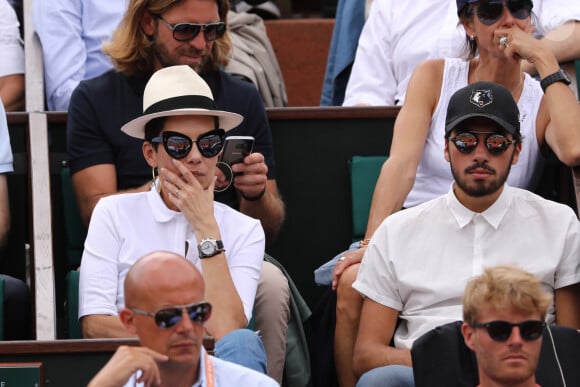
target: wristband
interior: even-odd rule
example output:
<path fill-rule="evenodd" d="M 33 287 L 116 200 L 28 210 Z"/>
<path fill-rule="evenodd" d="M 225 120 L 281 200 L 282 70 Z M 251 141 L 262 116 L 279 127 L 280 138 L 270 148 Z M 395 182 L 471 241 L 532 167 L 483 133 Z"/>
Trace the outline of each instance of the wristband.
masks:
<path fill-rule="evenodd" d="M 266 189 L 264 186 L 264 189 L 257 195 L 253 197 L 249 197 L 247 196 L 242 192 L 241 191 L 241 196 L 247 201 L 253 202 L 256 201 L 260 200 L 265 194 L 266 193 Z"/>

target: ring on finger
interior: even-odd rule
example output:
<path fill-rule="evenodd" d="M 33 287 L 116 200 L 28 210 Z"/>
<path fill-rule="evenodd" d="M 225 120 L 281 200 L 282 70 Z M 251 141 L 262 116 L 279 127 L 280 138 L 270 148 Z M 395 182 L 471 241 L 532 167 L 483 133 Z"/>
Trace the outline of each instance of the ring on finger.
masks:
<path fill-rule="evenodd" d="M 180 189 L 178 188 L 175 192 L 175 196 L 178 196 L 179 194 Z"/>
<path fill-rule="evenodd" d="M 346 256 L 341 256 L 338 260 L 338 262 L 342 262 L 342 261 L 346 260 Z"/>
<path fill-rule="evenodd" d="M 499 45 L 502 45 L 506 47 L 509 47 L 508 43 L 508 39 L 507 36 L 504 36 L 500 37 L 499 41 Z"/>

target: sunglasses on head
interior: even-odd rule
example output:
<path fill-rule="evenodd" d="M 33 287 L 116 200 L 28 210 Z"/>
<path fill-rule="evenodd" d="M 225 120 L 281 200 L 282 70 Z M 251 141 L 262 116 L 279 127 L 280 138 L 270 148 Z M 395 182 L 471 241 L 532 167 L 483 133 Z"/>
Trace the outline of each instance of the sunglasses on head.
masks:
<path fill-rule="evenodd" d="M 153 317 L 157 326 L 164 329 L 172 327 L 179 323 L 183 316 L 183 310 L 187 314 L 191 321 L 197 323 L 202 323 L 208 320 L 210 316 L 212 308 L 211 304 L 207 302 L 200 302 L 187 305 L 169 307 L 160 309 L 153 313 L 136 308 L 128 308 L 138 314 Z"/>
<path fill-rule="evenodd" d="M 503 14 L 504 10 L 504 1 L 498 0 L 493 0 L 489 1 L 485 1 L 479 2 L 475 11 L 480 22 L 485 25 L 491 25 L 497 22 Z M 514 18 L 524 20 L 530 17 L 533 4 L 531 0 L 505 0 L 505 6 Z"/>
<path fill-rule="evenodd" d="M 516 143 L 516 140 L 509 140 L 505 135 L 494 132 L 476 132 L 479 134 L 487 134 L 485 141 L 485 146 L 490 153 L 497 155 L 501 154 L 507 150 L 510 144 Z M 477 135 L 472 132 L 465 131 L 457 134 L 453 137 L 449 137 L 449 141 L 453 142 L 455 146 L 461 153 L 468 154 L 475 150 L 479 142 Z"/>
<path fill-rule="evenodd" d="M 157 18 L 173 32 L 173 38 L 178 41 L 183 42 L 187 42 L 192 40 L 203 30 L 205 41 L 214 41 L 222 37 L 227 29 L 225 23 L 219 22 L 206 24 L 186 23 L 182 23 L 172 24 L 163 19 L 159 14 Z"/>
<path fill-rule="evenodd" d="M 191 151 L 193 143 L 195 143 L 200 153 L 203 157 L 210 158 L 216 156 L 221 150 L 223 146 L 225 131 L 222 129 L 215 129 L 202 134 L 195 140 L 193 140 L 187 136 L 181 133 L 170 131 L 165 131 L 161 133 L 161 136 L 155 137 L 150 141 L 153 143 L 163 143 L 164 149 L 172 158 L 179 159 L 186 157 Z"/>
<path fill-rule="evenodd" d="M 502 342 L 507 340 L 511 335 L 513 327 L 518 327 L 522 339 L 526 341 L 534 341 L 541 337 L 545 326 L 545 322 L 537 320 L 529 320 L 519 323 L 512 323 L 505 321 L 493 321 L 485 323 L 476 323 L 472 324 L 472 327 L 477 328 L 485 328 L 491 338 L 495 341 Z"/>

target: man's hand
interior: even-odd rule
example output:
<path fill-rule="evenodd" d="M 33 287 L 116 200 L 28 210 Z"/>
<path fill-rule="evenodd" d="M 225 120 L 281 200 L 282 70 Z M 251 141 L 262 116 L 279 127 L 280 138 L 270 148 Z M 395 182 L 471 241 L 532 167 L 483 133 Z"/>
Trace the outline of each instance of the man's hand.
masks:
<path fill-rule="evenodd" d="M 237 163 L 232 166 L 232 171 L 238 175 L 234 177 L 234 187 L 241 192 L 242 196 L 246 198 L 257 198 L 265 191 L 266 187 L 267 176 L 268 168 L 265 162 L 264 156 L 260 153 L 255 152 L 245 157 L 243 163 Z"/>
<path fill-rule="evenodd" d="M 157 363 L 168 361 L 168 357 L 153 350 L 145 347 L 120 346 L 109 361 L 89 383 L 88 387 L 122 387 L 136 371 L 141 371 L 141 375 L 136 381 L 144 383 L 145 386 L 156 386 L 161 385 L 161 381 L 159 369 Z"/>

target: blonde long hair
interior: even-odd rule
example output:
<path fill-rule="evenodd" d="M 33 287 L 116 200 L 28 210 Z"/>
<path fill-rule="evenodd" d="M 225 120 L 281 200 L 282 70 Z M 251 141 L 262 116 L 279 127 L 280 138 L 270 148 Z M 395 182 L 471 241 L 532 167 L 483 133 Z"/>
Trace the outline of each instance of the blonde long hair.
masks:
<path fill-rule="evenodd" d="M 140 23 L 141 18 L 144 12 L 148 12 L 154 15 L 160 15 L 183 0 L 130 0 L 125 14 L 119 25 L 113 34 L 111 41 L 103 44 L 103 51 L 110 56 L 113 63 L 117 70 L 128 75 L 137 76 L 150 76 L 154 71 L 155 49 L 152 37 L 146 35 L 142 29 Z M 232 45 L 231 39 L 227 30 L 223 37 L 215 41 L 212 50 L 210 59 L 200 71 L 218 70 L 229 62 Z M 229 9 L 229 0 L 216 0 L 220 19 L 227 24 L 227 13 Z"/>

